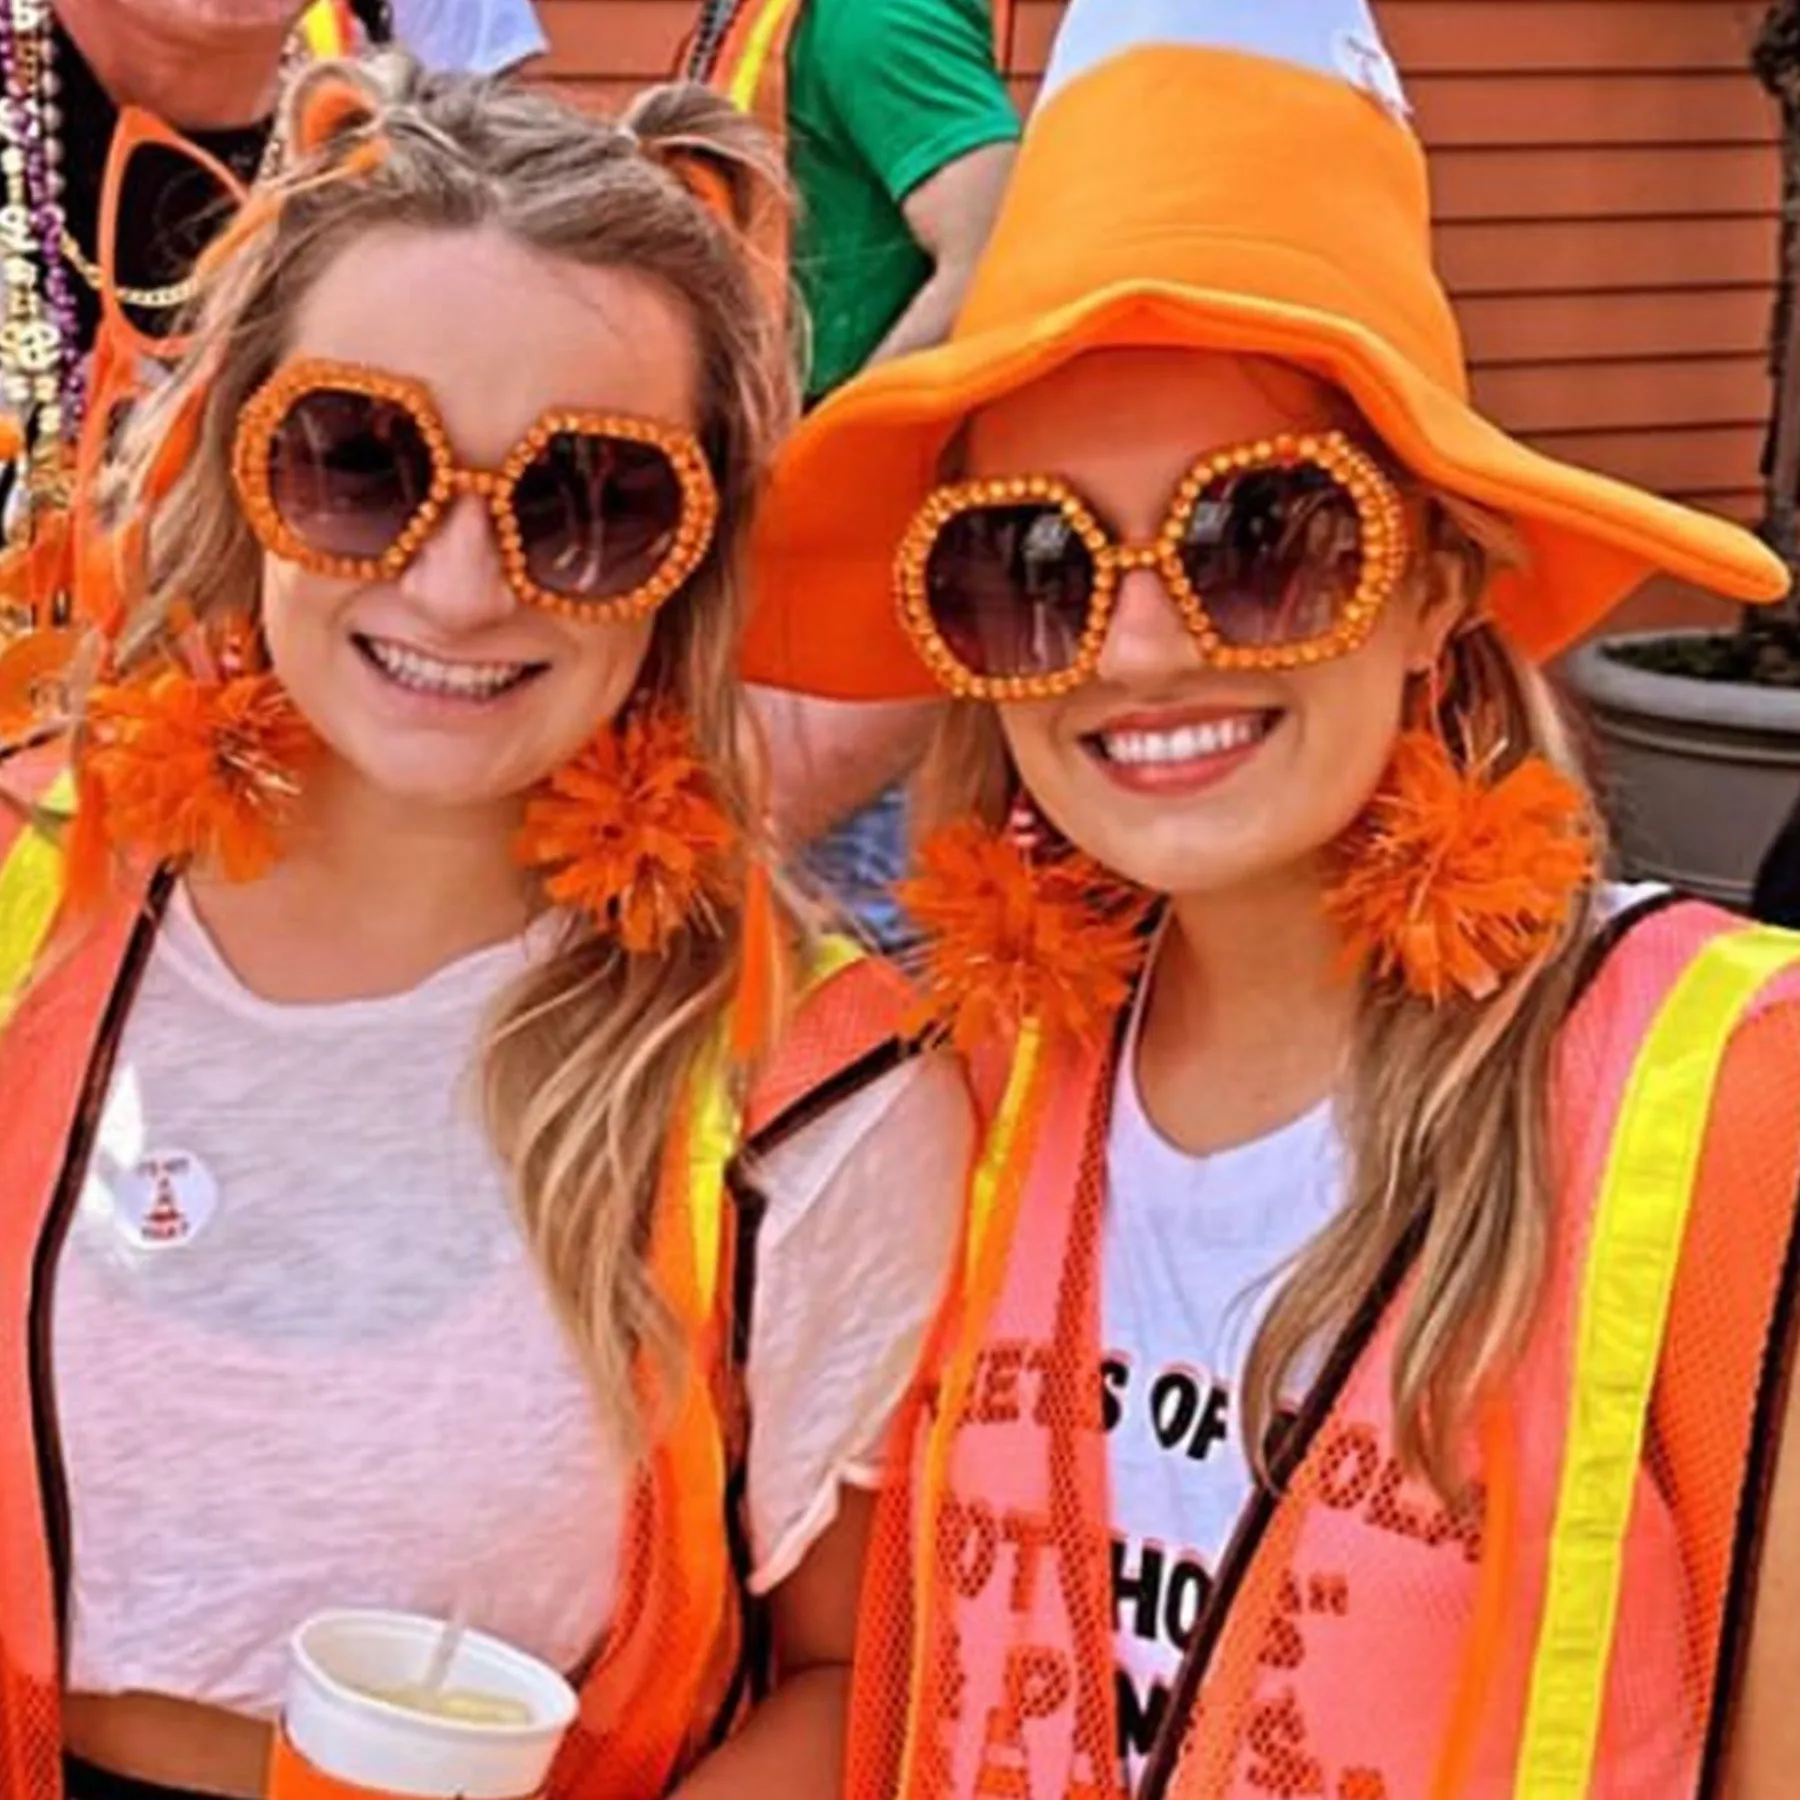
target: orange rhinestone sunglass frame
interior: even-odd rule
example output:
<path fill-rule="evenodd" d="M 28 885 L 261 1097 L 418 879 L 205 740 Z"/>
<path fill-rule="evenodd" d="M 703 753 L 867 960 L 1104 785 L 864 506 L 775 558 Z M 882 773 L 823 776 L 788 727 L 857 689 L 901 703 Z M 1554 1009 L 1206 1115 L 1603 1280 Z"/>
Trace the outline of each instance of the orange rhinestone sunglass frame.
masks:
<path fill-rule="evenodd" d="M 1117 543 L 1078 491 L 1057 476 L 1026 475 L 968 480 L 936 488 L 912 519 L 895 562 L 900 621 L 939 683 L 959 698 L 1009 701 L 1055 697 L 1090 680 L 1098 666 L 1123 576 L 1135 569 L 1155 569 L 1210 667 L 1267 670 L 1298 667 L 1346 655 L 1365 642 L 1405 571 L 1410 549 L 1401 493 L 1371 455 L 1340 432 L 1280 436 L 1215 451 L 1195 463 L 1181 480 L 1153 543 Z M 1360 565 L 1356 587 L 1336 610 L 1330 630 L 1292 642 L 1240 646 L 1225 639 L 1182 561 L 1182 549 L 1196 507 L 1213 484 L 1260 470 L 1309 467 L 1322 471 L 1352 502 L 1358 520 Z M 1079 539 L 1093 568 L 1083 629 L 1070 662 L 1061 669 L 993 676 L 968 667 L 945 637 L 932 610 L 930 558 L 947 524 L 970 511 L 1035 504 L 1056 508 Z"/>
<path fill-rule="evenodd" d="M 233 478 L 245 516 L 267 552 L 317 573 L 348 580 L 395 580 L 459 496 L 469 492 L 483 499 L 491 515 L 507 585 L 521 603 L 584 622 L 622 623 L 646 617 L 677 592 L 699 566 L 711 545 L 719 511 L 718 493 L 703 450 L 693 434 L 673 425 L 600 411 L 560 408 L 544 413 L 495 469 L 470 468 L 458 461 L 429 389 L 422 381 L 340 362 L 303 358 L 282 366 L 251 396 L 241 413 L 234 440 Z M 546 587 L 533 578 L 514 499 L 520 481 L 559 435 L 647 446 L 666 459 L 680 491 L 680 509 L 668 549 L 647 577 L 622 594 L 587 597 Z M 390 543 L 375 555 L 359 557 L 332 553 L 312 543 L 283 517 L 271 489 L 272 450 L 277 435 L 300 399 L 325 392 L 351 394 L 391 404 L 411 420 L 429 457 L 429 487 Z"/>

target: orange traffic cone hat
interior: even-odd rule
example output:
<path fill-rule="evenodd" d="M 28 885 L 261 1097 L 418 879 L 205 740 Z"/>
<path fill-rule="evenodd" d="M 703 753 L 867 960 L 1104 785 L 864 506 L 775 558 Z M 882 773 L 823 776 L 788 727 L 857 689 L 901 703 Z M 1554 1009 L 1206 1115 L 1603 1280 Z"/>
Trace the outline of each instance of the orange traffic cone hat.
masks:
<path fill-rule="evenodd" d="M 1424 481 L 1509 515 L 1527 549 L 1526 565 L 1501 577 L 1490 599 L 1499 623 L 1528 654 L 1546 658 L 1574 641 L 1652 572 L 1665 571 L 1741 601 L 1771 601 L 1787 589 L 1783 565 L 1743 529 L 1530 450 L 1473 410 L 1461 337 L 1432 261 L 1427 171 L 1400 81 L 1364 0 L 1071 0 L 999 223 L 947 344 L 873 368 L 833 396 L 801 427 L 780 462 L 761 531 L 746 672 L 752 680 L 843 698 L 923 697 L 937 687 L 898 621 L 892 563 L 910 518 L 936 481 L 944 449 L 970 413 L 1091 349 L 1185 346 L 1277 358 L 1314 372 L 1343 390 L 1394 454 Z"/>

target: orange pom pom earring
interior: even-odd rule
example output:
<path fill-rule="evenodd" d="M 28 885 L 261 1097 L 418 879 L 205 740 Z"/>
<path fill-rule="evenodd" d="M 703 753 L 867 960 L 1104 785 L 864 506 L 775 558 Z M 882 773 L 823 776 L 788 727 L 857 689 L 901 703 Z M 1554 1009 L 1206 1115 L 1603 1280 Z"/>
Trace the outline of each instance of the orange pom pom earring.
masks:
<path fill-rule="evenodd" d="M 1480 1001 L 1554 947 L 1598 873 L 1598 832 L 1589 800 L 1579 785 L 1533 753 L 1496 776 L 1504 745 L 1478 750 L 1466 722 L 1459 726 L 1460 756 L 1447 740 L 1436 675 L 1428 682 L 1424 723 L 1409 726 L 1399 737 L 1385 779 L 1364 812 L 1333 850 L 1334 871 L 1325 909 L 1344 935 L 1347 966 L 1437 1004 L 1456 994 Z"/>
<path fill-rule="evenodd" d="M 318 750 L 313 732 L 273 675 L 263 670 L 255 633 L 241 620 L 210 628 L 180 618 L 172 623 L 165 659 L 139 672 L 92 687 L 87 698 L 76 759 L 85 795 L 75 826 L 90 844 L 95 830 L 114 846 L 164 862 L 203 864 L 234 881 L 253 880 L 274 866 L 305 767 Z"/>
<path fill-rule="evenodd" d="M 1146 925 L 1155 902 L 1059 839 L 1053 842 L 1027 797 L 1020 795 L 1006 829 L 998 834 L 970 819 L 936 833 L 920 849 L 918 874 L 898 885 L 895 891 L 920 928 L 926 942 L 921 975 L 923 1021 L 944 1030 L 965 1053 L 1034 1018 L 1047 1030 L 1085 1038 L 1104 1028 L 1127 999 L 1147 949 Z"/>
<path fill-rule="evenodd" d="M 578 756 L 555 772 L 528 805 L 515 851 L 524 866 L 541 872 L 549 899 L 583 912 L 631 953 L 661 953 L 683 929 L 717 925 L 717 907 L 735 893 L 739 835 L 721 807 L 686 721 L 674 707 L 652 702 L 602 730 Z"/>

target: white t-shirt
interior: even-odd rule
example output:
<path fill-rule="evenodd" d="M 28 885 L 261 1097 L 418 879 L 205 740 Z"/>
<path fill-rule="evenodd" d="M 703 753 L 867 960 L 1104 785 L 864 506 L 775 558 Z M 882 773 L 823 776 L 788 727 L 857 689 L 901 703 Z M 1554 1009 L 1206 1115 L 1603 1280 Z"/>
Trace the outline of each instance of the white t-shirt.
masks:
<path fill-rule="evenodd" d="M 1135 1784 L 1169 1702 L 1169 1693 L 1217 1566 L 1251 1492 L 1252 1479 L 1235 1407 L 1242 1370 L 1275 1279 L 1340 1205 L 1344 1170 L 1340 1139 L 1328 1103 L 1264 1138 L 1209 1156 L 1189 1156 L 1163 1139 L 1145 1113 L 1136 1083 L 1136 1031 L 1120 1064 L 1108 1142 L 1109 1195 L 1103 1230 L 1103 1405 L 1109 1436 L 1117 1689 L 1121 1739 Z"/>
<path fill-rule="evenodd" d="M 70 1685 L 79 1692 L 154 1691 L 267 1717 L 278 1707 L 291 1628 L 322 1606 L 372 1604 L 446 1615 L 454 1610 L 564 1669 L 583 1660 L 611 1617 L 625 1478 L 517 1223 L 468 1078 L 482 1017 L 534 952 L 528 939 L 476 953 L 396 997 L 333 1005 L 274 1005 L 242 987 L 178 891 L 125 1028 L 84 1189 L 54 1278 L 52 1363 L 74 1529 Z M 918 1059 L 892 1072 L 796 1134 L 755 1171 L 766 1198 L 748 1377 L 753 1422 L 747 1505 L 758 1591 L 783 1581 L 835 1514 L 840 1484 L 872 1485 L 876 1446 L 905 1385 L 950 1255 L 972 1128 L 960 1076 L 943 1059 Z"/>
<path fill-rule="evenodd" d="M 428 70 L 485 74 L 498 73 L 546 50 L 548 42 L 530 0 L 389 0 L 396 41 Z"/>

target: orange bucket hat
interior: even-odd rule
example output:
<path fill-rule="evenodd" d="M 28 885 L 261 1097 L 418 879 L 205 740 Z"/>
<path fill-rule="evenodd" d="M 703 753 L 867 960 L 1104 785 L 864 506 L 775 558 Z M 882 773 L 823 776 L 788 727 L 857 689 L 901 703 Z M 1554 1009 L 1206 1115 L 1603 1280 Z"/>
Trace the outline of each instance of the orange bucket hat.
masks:
<path fill-rule="evenodd" d="M 899 624 L 891 564 L 912 515 L 934 486 L 945 447 L 971 412 L 1087 351 L 1109 347 L 1182 347 L 1268 356 L 1311 370 L 1346 393 L 1395 455 L 1424 481 L 1510 516 L 1525 542 L 1526 566 L 1502 575 L 1490 598 L 1499 623 L 1527 653 L 1546 659 L 1579 637 L 1652 572 L 1665 571 L 1744 602 L 1778 599 L 1789 584 L 1780 561 L 1744 530 L 1530 450 L 1473 410 L 1460 334 L 1431 259 L 1428 177 L 1402 88 L 1364 0 L 1071 0 L 1000 219 L 948 343 L 866 371 L 804 422 L 780 460 L 760 531 L 746 673 L 751 680 L 850 700 L 926 696 L 940 690 Z"/>

